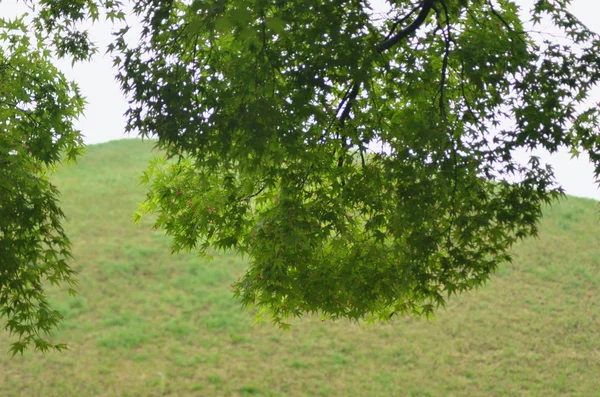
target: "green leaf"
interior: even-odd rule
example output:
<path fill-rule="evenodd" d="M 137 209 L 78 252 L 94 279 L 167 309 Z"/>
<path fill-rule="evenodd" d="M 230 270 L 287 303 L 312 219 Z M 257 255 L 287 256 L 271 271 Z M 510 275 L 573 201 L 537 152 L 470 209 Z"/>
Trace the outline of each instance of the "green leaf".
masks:
<path fill-rule="evenodd" d="M 276 17 L 270 17 L 272 18 L 268 18 L 265 22 L 266 26 L 277 35 L 281 35 L 285 34 L 285 31 L 286 25 L 284 21 Z"/>

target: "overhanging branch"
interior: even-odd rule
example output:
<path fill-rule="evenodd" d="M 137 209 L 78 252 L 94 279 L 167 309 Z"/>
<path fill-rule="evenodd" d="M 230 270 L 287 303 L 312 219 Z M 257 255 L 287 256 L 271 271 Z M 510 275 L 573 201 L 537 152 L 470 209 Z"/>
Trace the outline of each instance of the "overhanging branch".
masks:
<path fill-rule="evenodd" d="M 395 34 L 388 37 L 376 47 L 376 52 L 382 53 L 413 33 L 423 24 L 433 7 L 436 0 L 423 0 L 420 12 L 412 23 L 404 29 Z M 356 80 L 347 90 L 340 106 L 343 106 L 343 111 L 339 118 L 339 125 L 343 128 L 350 117 L 351 108 L 359 93 L 362 82 Z M 347 149 L 346 137 L 341 135 L 342 149 Z M 343 166 L 343 151 L 338 159 L 338 167 Z M 412 10 L 402 21 L 406 19 L 416 11 Z M 339 107 L 334 118 L 335 120 L 340 109 Z M 392 28 L 392 32 L 397 27 L 396 23 Z M 344 185 L 344 181 L 342 181 L 342 186 Z"/>

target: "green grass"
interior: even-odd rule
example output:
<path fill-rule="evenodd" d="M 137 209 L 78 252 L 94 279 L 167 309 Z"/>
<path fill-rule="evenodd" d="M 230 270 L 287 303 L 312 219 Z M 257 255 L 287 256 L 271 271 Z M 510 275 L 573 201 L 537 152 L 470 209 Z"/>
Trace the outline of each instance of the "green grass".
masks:
<path fill-rule="evenodd" d="M 515 247 L 516 262 L 501 268 L 484 288 L 451 300 L 445 311 L 439 311 L 432 321 L 410 318 L 397 319 L 386 325 L 367 326 L 308 318 L 294 322 L 291 331 L 284 333 L 267 323 L 253 325 L 254 318 L 232 298 L 230 283 L 244 272 L 245 262 L 232 255 L 218 255 L 211 262 L 190 254 L 170 255 L 168 240 L 161 233 L 152 231 L 149 218 L 135 226 L 130 219 L 145 190 L 137 182 L 151 155 L 152 142 L 124 140 L 89 147 L 77 165 L 63 168 L 55 177 L 69 221 L 67 227 L 74 245 L 73 267 L 80 272 L 79 295 L 71 299 L 64 291 L 53 293 L 53 301 L 66 317 L 54 340 L 69 343 L 70 351 L 43 355 L 32 352 L 11 359 L 8 354 L 0 354 L 0 396 L 430 396 L 600 396 L 600 208 L 596 201 L 570 198 L 546 210 L 539 239 L 531 239 Z M 0 344 L 8 352 L 9 338 L 2 333 Z"/>

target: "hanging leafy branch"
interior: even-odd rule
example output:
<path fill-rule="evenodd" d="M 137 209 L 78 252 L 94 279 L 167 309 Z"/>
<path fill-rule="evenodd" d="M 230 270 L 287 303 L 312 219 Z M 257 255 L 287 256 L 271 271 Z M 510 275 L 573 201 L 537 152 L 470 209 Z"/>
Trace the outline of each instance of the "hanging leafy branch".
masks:
<path fill-rule="evenodd" d="M 21 353 L 31 345 L 38 350 L 63 349 L 65 345 L 51 343 L 48 336 L 63 316 L 50 307 L 45 289 L 48 284 L 65 284 L 72 287 L 75 283 L 74 272 L 67 263 L 70 258 L 70 243 L 62 227 L 63 213 L 58 204 L 59 193 L 48 177 L 54 165 L 64 159 L 74 159 L 82 147 L 81 135 L 73 127 L 73 122 L 81 113 L 84 102 L 77 90 L 51 63 L 48 51 L 41 47 L 41 37 L 37 35 L 38 46 L 33 45 L 23 18 L 13 20 L 0 20 L 0 176 L 0 316 L 5 322 L 3 328 L 17 339 L 9 350 L 14 354 Z"/>
<path fill-rule="evenodd" d="M 536 235 L 542 207 L 562 194 L 551 169 L 532 156 L 525 165 L 512 158 L 516 148 L 556 150 L 561 146 L 588 152 L 600 176 L 600 144 L 597 107 L 581 108 L 600 77 L 600 38 L 571 15 L 567 0 L 536 0 L 532 13 L 534 23 L 549 20 L 572 41 L 568 46 L 549 38 L 536 42 L 524 28 L 514 0 L 434 0 L 390 2 L 389 21 L 376 21 L 367 1 L 193 0 L 143 0 L 134 3 L 132 12 L 142 21 L 141 41 L 129 41 L 127 26 L 117 32 L 109 49 L 119 70 L 117 78 L 129 101 L 127 130 L 156 138 L 165 156 L 154 161 L 144 175 L 149 191 L 138 215 L 157 213 L 156 225 L 173 237 L 173 250 L 235 250 L 249 258 L 248 271 L 234 286 L 234 292 L 245 305 L 258 307 L 284 328 L 288 317 L 314 313 L 333 318 L 388 320 L 393 314 L 429 315 L 450 296 L 483 285 L 500 264 L 511 260 L 510 247 L 519 239 Z M 82 17 L 98 18 L 98 9 L 117 19 L 126 19 L 118 1 L 42 2 L 37 23 L 52 45 L 77 59 L 89 55 L 93 45 L 83 36 L 81 43 L 52 32 L 70 31 Z"/>
<path fill-rule="evenodd" d="M 140 212 L 158 212 L 157 225 L 174 237 L 174 249 L 235 249 L 250 256 L 249 272 L 237 283 L 235 292 L 245 304 L 261 307 L 283 326 L 286 316 L 315 312 L 334 318 L 389 318 L 392 313 L 428 314 L 444 303 L 446 296 L 481 285 L 501 262 L 510 260 L 509 247 L 518 239 L 536 234 L 542 205 L 563 194 L 554 183 L 552 172 L 533 157 L 529 164 L 517 164 L 511 153 L 519 147 L 543 147 L 553 151 L 561 145 L 578 145 L 582 137 L 593 137 L 597 124 L 587 113 L 577 114 L 577 104 L 597 81 L 591 49 L 598 47 L 598 37 L 575 20 L 557 26 L 575 31 L 583 38 L 558 52 L 554 43 L 535 44 L 524 30 L 513 1 L 424 1 L 416 8 L 408 2 L 394 2 L 397 18 L 383 26 L 374 24 L 365 2 L 317 1 L 286 3 L 262 1 L 195 2 L 188 8 L 174 1 L 161 10 L 161 23 L 146 30 L 148 46 L 122 47 L 124 62 L 119 77 L 123 87 L 133 98 L 129 128 L 159 137 L 159 146 L 184 157 L 183 163 L 155 163 L 148 172 L 149 195 Z M 241 192 L 249 194 L 256 181 L 266 181 L 260 194 L 243 203 L 230 200 Z M 565 13 L 567 3 L 555 2 L 553 8 L 536 6 L 535 15 Z M 577 64 L 590 68 L 577 76 L 583 86 L 562 72 Z M 145 21 L 156 20 L 156 10 L 148 4 L 137 9 Z M 195 57 L 191 68 L 186 48 L 193 39 Z M 387 149 L 363 153 L 377 142 Z M 589 120 L 583 129 L 566 120 Z"/>

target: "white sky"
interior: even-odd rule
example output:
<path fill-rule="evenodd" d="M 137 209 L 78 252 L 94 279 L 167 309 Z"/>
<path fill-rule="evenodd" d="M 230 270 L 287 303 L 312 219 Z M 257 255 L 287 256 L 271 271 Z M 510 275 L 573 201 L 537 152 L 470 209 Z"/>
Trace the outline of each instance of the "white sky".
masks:
<path fill-rule="evenodd" d="M 76 81 L 88 103 L 84 117 L 79 120 L 78 125 L 83 134 L 86 144 L 92 144 L 127 137 L 124 133 L 125 120 L 123 115 L 127 108 L 127 104 L 115 80 L 110 58 L 104 54 L 104 50 L 112 38 L 110 34 L 111 28 L 109 23 L 99 23 L 91 28 L 91 37 L 99 44 L 100 52 L 91 62 L 76 64 L 73 68 L 68 60 L 57 63 L 68 78 Z M 552 155 L 540 151 L 535 154 L 553 166 L 558 181 L 570 195 L 600 199 L 600 190 L 594 182 L 593 167 L 589 162 L 587 156 L 582 156 L 578 159 L 571 159 L 571 156 L 566 149 Z M 600 0 L 572 0 L 572 12 L 592 30 L 600 33 Z M 23 5 L 16 5 L 16 0 L 0 0 L 0 16 L 14 16 L 23 11 Z M 534 0 L 517 0 L 524 13 L 528 12 Z M 600 102 L 600 88 L 594 91 L 592 102 Z M 377 8 L 385 2 L 382 0 L 375 0 L 371 3 Z M 546 25 L 535 29 L 551 32 Z"/>

